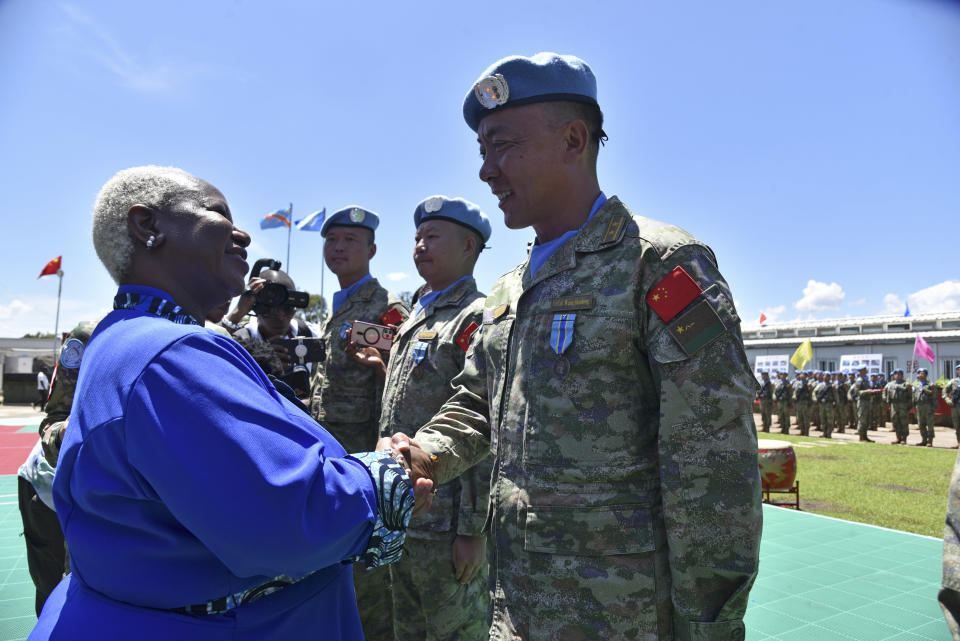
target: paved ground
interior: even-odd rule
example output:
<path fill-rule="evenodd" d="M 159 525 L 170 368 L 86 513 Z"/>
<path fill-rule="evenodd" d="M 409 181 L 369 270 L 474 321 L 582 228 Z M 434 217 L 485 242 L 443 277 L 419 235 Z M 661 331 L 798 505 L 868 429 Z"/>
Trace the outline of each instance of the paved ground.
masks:
<path fill-rule="evenodd" d="M 956 435 L 952 428 L 935 427 L 934 447 L 943 448 L 951 448 L 957 445 Z M 887 423 L 878 430 L 871 430 L 867 433 L 869 438 L 879 443 L 892 444 L 896 439 L 891 423 Z M 845 433 L 838 433 L 835 429 L 831 438 L 841 440 L 858 441 L 859 437 L 855 429 L 847 427 Z M 907 441 L 910 446 L 915 445 L 921 441 L 919 430 L 915 424 L 910 424 L 910 432 Z M 795 421 L 795 417 L 791 417 L 793 421 L 790 427 L 789 434 L 800 435 L 800 431 Z M 762 423 L 760 413 L 754 413 L 754 420 L 759 433 L 762 428 Z M 775 434 L 780 433 L 780 429 L 775 416 L 770 433 Z M 821 432 L 811 427 L 809 436 L 813 437 L 822 436 Z"/>

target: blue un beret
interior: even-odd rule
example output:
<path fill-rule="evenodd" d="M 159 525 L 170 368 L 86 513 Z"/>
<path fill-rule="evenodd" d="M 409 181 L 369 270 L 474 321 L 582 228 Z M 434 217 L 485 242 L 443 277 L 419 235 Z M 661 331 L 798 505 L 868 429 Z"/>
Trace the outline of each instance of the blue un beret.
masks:
<path fill-rule="evenodd" d="M 327 218 L 321 228 L 321 236 L 325 237 L 329 229 L 334 226 L 364 227 L 374 232 L 379 224 L 379 217 L 376 213 L 357 206 L 349 206 L 338 211 Z"/>
<path fill-rule="evenodd" d="M 464 118 L 472 130 L 477 131 L 481 118 L 498 109 L 540 102 L 564 100 L 587 103 L 598 107 L 596 78 L 586 62 L 574 56 L 545 52 L 541 52 L 532 57 L 512 56 L 501 59 L 484 71 L 468 92 L 464 100 L 463 109 Z"/>
<path fill-rule="evenodd" d="M 487 217 L 478 206 L 462 198 L 449 198 L 440 194 L 426 199 L 417 205 L 414 215 L 415 226 L 419 227 L 424 220 L 433 219 L 445 220 L 467 228 L 477 233 L 482 239 L 483 243 L 487 242 L 492 232 L 492 227 Z"/>

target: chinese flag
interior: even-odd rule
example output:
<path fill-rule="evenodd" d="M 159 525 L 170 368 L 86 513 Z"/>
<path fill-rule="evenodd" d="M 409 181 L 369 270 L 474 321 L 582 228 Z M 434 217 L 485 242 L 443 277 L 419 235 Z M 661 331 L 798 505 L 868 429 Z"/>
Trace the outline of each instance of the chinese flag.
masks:
<path fill-rule="evenodd" d="M 699 296 L 702 291 L 700 287 L 692 277 L 681 267 L 677 266 L 663 279 L 652 288 L 646 297 L 646 302 L 658 315 L 664 322 L 668 322 L 672 319 L 691 302 Z"/>
<path fill-rule="evenodd" d="M 49 275 L 53 275 L 57 273 L 61 268 L 61 260 L 62 256 L 58 256 L 58 257 L 48 262 L 39 275 L 38 279 L 44 276 Z"/>

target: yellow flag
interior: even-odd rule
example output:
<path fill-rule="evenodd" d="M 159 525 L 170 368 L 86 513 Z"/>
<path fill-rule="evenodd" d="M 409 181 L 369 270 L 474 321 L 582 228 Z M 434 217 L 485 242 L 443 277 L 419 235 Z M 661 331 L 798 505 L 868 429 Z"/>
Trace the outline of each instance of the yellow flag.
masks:
<path fill-rule="evenodd" d="M 813 357 L 813 353 L 811 340 L 808 337 L 797 349 L 791 358 L 790 363 L 798 370 L 803 368 Z"/>

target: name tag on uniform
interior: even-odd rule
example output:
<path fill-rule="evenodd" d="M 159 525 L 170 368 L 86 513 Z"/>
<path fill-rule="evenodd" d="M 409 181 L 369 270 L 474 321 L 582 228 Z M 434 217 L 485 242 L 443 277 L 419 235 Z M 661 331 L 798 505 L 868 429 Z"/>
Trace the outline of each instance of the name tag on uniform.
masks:
<path fill-rule="evenodd" d="M 570 296 L 552 299 L 550 303 L 550 312 L 557 312 L 581 310 L 586 310 L 591 309 L 595 306 L 596 300 L 594 296 Z"/>
<path fill-rule="evenodd" d="M 437 332 L 433 331 L 421 331 L 418 335 L 418 339 L 422 341 L 432 340 L 437 337 Z"/>

